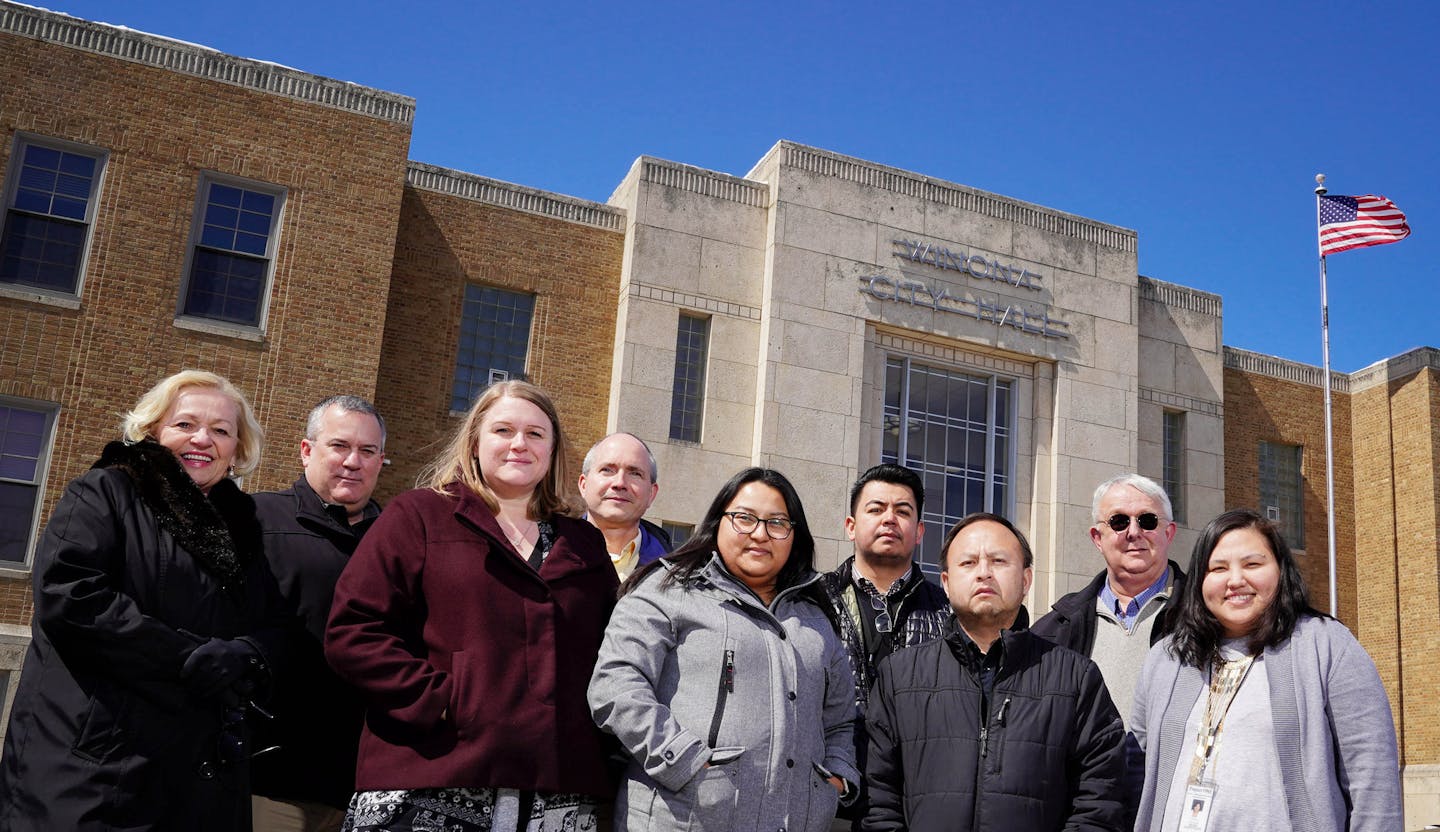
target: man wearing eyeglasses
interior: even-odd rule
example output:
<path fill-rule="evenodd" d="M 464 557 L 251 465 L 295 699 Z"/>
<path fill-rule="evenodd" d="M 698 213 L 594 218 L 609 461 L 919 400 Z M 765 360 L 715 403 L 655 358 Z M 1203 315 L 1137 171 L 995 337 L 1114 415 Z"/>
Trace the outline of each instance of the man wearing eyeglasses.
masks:
<path fill-rule="evenodd" d="M 854 544 L 854 554 L 833 571 L 822 576 L 822 584 L 831 604 L 838 633 L 846 647 L 855 681 L 857 712 L 855 732 L 858 765 L 863 772 L 868 744 L 864 728 L 866 706 L 877 662 L 897 649 L 938 639 L 952 608 L 942 588 L 927 579 L 913 558 L 925 531 L 920 519 L 925 493 L 920 477 L 911 469 L 889 463 L 871 467 L 859 477 L 850 490 L 850 512 L 845 521 L 846 535 Z M 864 815 L 866 795 L 862 792 L 850 806 L 841 808 L 841 816 L 855 819 L 856 828 Z"/>
<path fill-rule="evenodd" d="M 1104 557 L 1106 568 L 1087 587 L 1060 598 L 1048 613 L 1033 625 L 1032 632 L 1088 656 L 1099 666 L 1110 693 L 1127 725 L 1139 672 L 1149 648 L 1171 630 L 1168 614 L 1171 598 L 1177 598 L 1186 575 L 1166 554 L 1178 528 L 1171 518 L 1171 503 L 1163 488 L 1149 478 L 1128 472 L 1100 483 L 1092 499 L 1094 523 L 1089 532 L 1092 542 Z"/>

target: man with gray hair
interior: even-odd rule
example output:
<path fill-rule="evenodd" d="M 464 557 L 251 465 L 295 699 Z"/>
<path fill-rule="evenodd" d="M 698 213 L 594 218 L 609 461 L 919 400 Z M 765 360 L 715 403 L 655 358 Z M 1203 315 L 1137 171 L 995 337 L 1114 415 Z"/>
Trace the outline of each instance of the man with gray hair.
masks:
<path fill-rule="evenodd" d="M 639 566 L 668 554 L 672 544 L 669 535 L 660 527 L 644 520 L 643 516 L 658 493 L 658 471 L 654 456 L 642 440 L 630 433 L 618 432 L 604 437 L 592 446 L 584 457 L 578 484 L 586 509 L 586 519 L 601 531 L 620 579 L 624 580 Z"/>
<path fill-rule="evenodd" d="M 354 786 L 357 746 L 364 716 L 360 696 L 330 670 L 323 657 L 324 635 L 336 580 L 381 510 L 372 497 L 384 459 L 385 424 L 375 407 L 363 398 L 343 395 L 326 398 L 311 410 L 299 451 L 303 474 L 287 491 L 254 494 L 267 560 L 291 620 L 285 673 L 278 674 L 271 704 L 274 719 L 257 726 L 253 749 L 262 750 L 251 762 L 254 830 L 340 830 Z"/>
<path fill-rule="evenodd" d="M 1099 666 L 1111 696 L 1127 724 L 1139 673 L 1149 648 L 1172 629 L 1169 614 L 1172 598 L 1178 598 L 1186 575 L 1166 556 L 1177 529 L 1173 519 L 1170 499 L 1161 486 L 1144 476 L 1128 472 L 1108 479 L 1097 486 L 1092 499 L 1093 524 L 1089 531 L 1090 539 L 1103 556 L 1106 567 L 1089 585 L 1058 600 L 1049 612 L 1032 626 L 1032 632 L 1091 658 Z"/>

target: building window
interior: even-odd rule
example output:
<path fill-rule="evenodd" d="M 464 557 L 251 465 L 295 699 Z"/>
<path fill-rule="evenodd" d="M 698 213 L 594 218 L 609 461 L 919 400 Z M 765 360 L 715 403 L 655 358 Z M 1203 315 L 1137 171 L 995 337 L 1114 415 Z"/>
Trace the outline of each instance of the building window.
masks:
<path fill-rule="evenodd" d="M 0 238 L 0 282 L 69 295 L 78 294 L 96 208 L 99 184 L 106 157 L 105 151 L 47 139 L 25 137 L 18 140 L 5 192 L 7 210 Z"/>
<path fill-rule="evenodd" d="M 1259 483 L 1261 512 L 1276 525 L 1291 547 L 1299 550 L 1305 547 L 1302 490 L 1302 447 L 1261 441 L 1259 449 Z"/>
<path fill-rule="evenodd" d="M 468 284 L 465 289 L 461 319 L 460 345 L 457 354 L 450 409 L 454 412 L 463 412 L 488 385 L 497 381 L 524 378 L 535 300 L 534 296 L 476 284 Z"/>
<path fill-rule="evenodd" d="M 207 173 L 201 177 L 180 312 L 183 316 L 213 320 L 248 327 L 261 327 L 277 246 L 279 222 L 285 195 L 284 188 Z"/>
<path fill-rule="evenodd" d="M 675 523 L 669 522 L 661 522 L 662 529 L 671 537 L 672 551 L 676 550 L 694 534 L 694 526 L 690 524 Z"/>
<path fill-rule="evenodd" d="M 933 574 L 939 573 L 940 547 L 946 532 L 953 523 L 973 511 L 990 511 L 1007 517 L 1013 512 L 1012 473 L 1014 469 L 1012 382 L 994 375 L 973 375 L 918 363 L 906 357 L 890 357 L 886 365 L 882 462 L 901 464 L 919 472 L 926 492 L 922 521 L 927 527 L 918 559 L 924 570 Z"/>
<path fill-rule="evenodd" d="M 707 354 L 709 319 L 682 313 L 679 318 L 676 343 L 676 356 L 673 385 L 669 437 L 675 441 L 700 442 L 703 407 L 705 370 Z"/>
<path fill-rule="evenodd" d="M 1176 411 L 1163 411 L 1162 467 L 1162 485 L 1170 499 L 1172 507 L 1172 519 L 1178 523 L 1185 523 L 1185 505 L 1184 484 L 1185 480 L 1184 459 L 1185 440 L 1184 435 L 1185 413 Z"/>
<path fill-rule="evenodd" d="M 55 407 L 0 399 L 0 567 L 24 567 L 34 535 L 55 412 Z"/>

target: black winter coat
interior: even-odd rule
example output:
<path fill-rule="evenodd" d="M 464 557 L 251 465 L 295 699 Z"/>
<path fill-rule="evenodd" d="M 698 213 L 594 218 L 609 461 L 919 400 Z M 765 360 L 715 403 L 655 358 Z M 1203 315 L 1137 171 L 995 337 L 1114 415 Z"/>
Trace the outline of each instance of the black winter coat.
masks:
<path fill-rule="evenodd" d="M 237 830 L 249 828 L 249 797 L 244 726 L 234 693 L 206 700 L 194 698 L 180 678 L 187 657 L 206 638 L 245 638 L 268 659 L 275 659 L 273 634 L 259 629 L 270 621 L 277 595 L 266 583 L 252 500 L 227 479 L 211 487 L 208 501 L 167 448 L 148 441 L 132 445 L 110 443 L 96 467 L 68 485 L 38 544 L 32 569 L 35 609 L 33 630 L 0 761 L 0 830 Z"/>
<path fill-rule="evenodd" d="M 255 494 L 257 514 L 263 533 L 266 559 L 280 591 L 290 624 L 287 630 L 287 666 L 277 677 L 269 710 L 275 719 L 258 723 L 254 745 L 258 749 L 277 748 L 254 757 L 251 767 L 253 793 L 277 799 L 314 802 L 345 809 L 354 791 L 357 749 L 364 718 L 364 703 L 359 692 L 338 678 L 324 660 L 323 645 L 335 584 L 366 531 L 380 512 L 378 504 L 371 502 L 359 523 L 349 524 L 342 508 L 328 509 L 303 476 L 287 491 Z"/>
<path fill-rule="evenodd" d="M 1097 667 L 1089 659 L 1024 631 L 1005 631 L 991 650 L 1004 649 L 986 721 L 982 726 L 982 693 L 970 646 L 952 619 L 946 638 L 895 653 L 880 664 L 867 718 L 870 746 L 866 775 L 871 802 L 862 826 L 864 830 L 968 830 L 1046 832 L 1062 830 L 1121 830 L 1122 724 Z"/>
<path fill-rule="evenodd" d="M 1096 601 L 1108 575 L 1103 570 L 1090 584 L 1080 590 L 1065 595 L 1052 605 L 1052 610 L 1037 621 L 1029 630 L 1048 640 L 1089 657 L 1095 641 L 1098 615 Z M 1171 613 L 1187 578 L 1175 561 L 1169 561 L 1169 568 L 1173 577 L 1173 584 L 1169 592 L 1170 602 L 1157 613 L 1151 634 L 1151 646 L 1157 643 L 1172 630 Z"/>

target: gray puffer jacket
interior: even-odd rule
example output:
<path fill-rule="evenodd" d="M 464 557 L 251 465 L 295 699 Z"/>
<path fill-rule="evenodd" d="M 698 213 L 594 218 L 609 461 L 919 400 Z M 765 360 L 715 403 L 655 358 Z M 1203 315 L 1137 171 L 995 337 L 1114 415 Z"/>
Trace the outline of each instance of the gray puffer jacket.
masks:
<path fill-rule="evenodd" d="M 823 610 L 811 598 L 817 574 L 779 593 L 769 608 L 725 569 L 717 554 L 693 580 L 662 584 L 672 565 L 664 563 L 618 603 L 612 615 L 589 688 L 589 700 L 596 723 L 619 739 L 632 757 L 616 799 L 615 830 L 776 830 L 821 832 L 828 829 L 840 796 L 825 778 L 833 773 L 853 785 L 859 781 L 852 742 L 853 682 L 846 654 Z"/>

